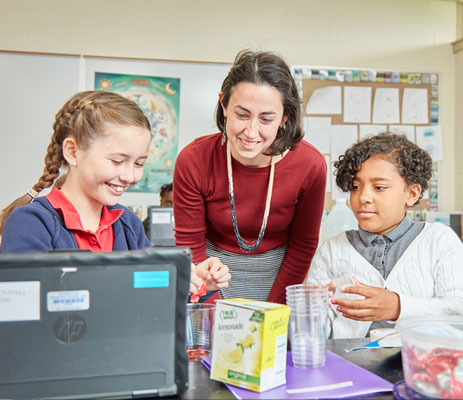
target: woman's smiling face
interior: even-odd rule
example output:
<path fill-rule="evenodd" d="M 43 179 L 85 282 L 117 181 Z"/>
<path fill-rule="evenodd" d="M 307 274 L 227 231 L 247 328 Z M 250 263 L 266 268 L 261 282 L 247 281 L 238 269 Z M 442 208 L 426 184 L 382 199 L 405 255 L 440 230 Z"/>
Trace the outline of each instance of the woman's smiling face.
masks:
<path fill-rule="evenodd" d="M 278 89 L 268 85 L 263 85 L 247 82 L 242 82 L 233 88 L 227 107 L 222 105 L 226 122 L 226 132 L 232 156 L 243 165 L 254 167 L 263 167 L 269 165 L 270 157 L 263 155 L 275 140 L 279 128 L 283 126 L 287 118 L 284 114 L 284 108 L 281 94 Z"/>

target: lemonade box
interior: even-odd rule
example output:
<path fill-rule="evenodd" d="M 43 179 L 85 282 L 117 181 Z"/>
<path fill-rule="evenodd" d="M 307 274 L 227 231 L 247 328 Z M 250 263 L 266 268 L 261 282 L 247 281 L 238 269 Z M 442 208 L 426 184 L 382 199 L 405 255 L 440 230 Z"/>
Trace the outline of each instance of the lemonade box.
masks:
<path fill-rule="evenodd" d="M 286 361 L 288 324 L 290 312 L 290 307 L 280 304 L 238 298 L 226 300 L 217 300 L 216 305 L 211 367 L 211 379 L 259 392 L 267 390 L 286 383 Z"/>

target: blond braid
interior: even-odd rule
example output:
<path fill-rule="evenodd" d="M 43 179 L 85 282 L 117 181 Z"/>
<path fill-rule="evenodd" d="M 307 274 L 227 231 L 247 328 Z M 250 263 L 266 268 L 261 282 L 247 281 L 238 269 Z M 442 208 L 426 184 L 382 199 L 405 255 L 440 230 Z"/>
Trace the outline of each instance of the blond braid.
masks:
<path fill-rule="evenodd" d="M 42 176 L 41 176 L 36 184 L 31 188 L 39 193 L 44 189 L 48 188 L 52 185 L 54 181 L 59 175 L 59 169 L 63 163 L 62 147 L 53 141 L 49 144 L 45 158 L 45 165 Z"/>

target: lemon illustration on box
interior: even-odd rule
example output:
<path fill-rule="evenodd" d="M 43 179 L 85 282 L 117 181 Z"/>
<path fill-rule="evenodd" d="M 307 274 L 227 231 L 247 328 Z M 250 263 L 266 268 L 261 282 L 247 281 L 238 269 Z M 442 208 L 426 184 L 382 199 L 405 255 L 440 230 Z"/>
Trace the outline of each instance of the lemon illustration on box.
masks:
<path fill-rule="evenodd" d="M 238 298 L 217 301 L 216 305 L 211 368 L 211 379 L 223 382 L 259 392 L 267 390 L 286 383 L 286 357 L 288 324 L 290 312 L 290 307 L 279 304 Z"/>

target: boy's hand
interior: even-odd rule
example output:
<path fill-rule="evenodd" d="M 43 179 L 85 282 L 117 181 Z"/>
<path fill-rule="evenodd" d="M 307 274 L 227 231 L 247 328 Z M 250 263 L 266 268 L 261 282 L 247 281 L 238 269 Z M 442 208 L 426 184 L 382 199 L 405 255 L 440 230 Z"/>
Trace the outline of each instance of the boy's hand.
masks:
<path fill-rule="evenodd" d="M 394 321 L 398 319 L 400 314 L 400 298 L 396 293 L 383 288 L 365 285 L 361 283 L 354 277 L 355 286 L 345 286 L 340 290 L 344 293 L 356 294 L 364 297 L 364 299 L 358 300 L 353 300 L 337 298 L 333 298 L 331 301 L 339 312 L 341 312 L 344 317 L 360 321 L 377 321 L 390 320 Z"/>
<path fill-rule="evenodd" d="M 215 291 L 219 289 L 225 288 L 229 286 L 229 282 L 231 275 L 227 266 L 221 263 L 221 261 L 216 257 L 211 257 L 195 266 L 196 272 L 201 277 L 206 281 L 207 289 L 209 291 Z"/>

